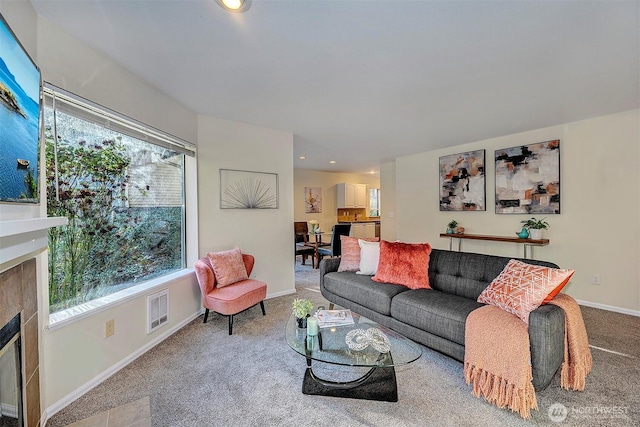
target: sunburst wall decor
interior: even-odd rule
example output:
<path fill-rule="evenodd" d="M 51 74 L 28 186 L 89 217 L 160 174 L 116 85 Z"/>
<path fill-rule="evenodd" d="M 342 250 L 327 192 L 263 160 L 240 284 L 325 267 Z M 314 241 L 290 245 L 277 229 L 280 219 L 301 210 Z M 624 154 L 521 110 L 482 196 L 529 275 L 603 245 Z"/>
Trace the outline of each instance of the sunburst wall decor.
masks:
<path fill-rule="evenodd" d="M 220 169 L 220 209 L 278 209 L 278 175 L 274 173 L 259 172 L 225 169 Z"/>

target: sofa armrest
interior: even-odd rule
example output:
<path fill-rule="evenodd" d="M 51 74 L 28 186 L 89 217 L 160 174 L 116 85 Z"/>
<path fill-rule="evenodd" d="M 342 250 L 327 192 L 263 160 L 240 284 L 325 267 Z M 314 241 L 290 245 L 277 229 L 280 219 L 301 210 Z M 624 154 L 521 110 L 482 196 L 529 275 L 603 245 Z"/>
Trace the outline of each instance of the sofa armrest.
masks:
<path fill-rule="evenodd" d="M 565 320 L 564 311 L 558 306 L 550 304 L 546 304 L 539 307 L 530 313 L 529 318 L 529 332 L 531 355 L 531 362 L 533 374 L 533 384 L 536 390 L 540 391 L 547 387 L 563 361 L 564 355 L 564 342 Z"/>
<path fill-rule="evenodd" d="M 324 284 L 324 278 L 325 274 L 332 272 L 337 272 L 340 262 L 340 257 L 334 258 L 323 258 L 320 262 L 319 268 L 320 272 L 320 287 L 322 291 Z"/>

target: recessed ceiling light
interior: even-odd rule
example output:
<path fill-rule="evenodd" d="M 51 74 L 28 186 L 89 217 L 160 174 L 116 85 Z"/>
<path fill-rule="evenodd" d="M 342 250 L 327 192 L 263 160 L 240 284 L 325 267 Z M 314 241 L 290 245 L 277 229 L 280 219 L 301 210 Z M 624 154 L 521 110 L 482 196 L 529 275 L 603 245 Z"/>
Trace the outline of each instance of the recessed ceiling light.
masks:
<path fill-rule="evenodd" d="M 335 162 L 337 161 L 332 160 L 328 163 L 333 164 L 337 163 Z"/>
<path fill-rule="evenodd" d="M 302 160 L 306 160 L 306 157 L 304 156 L 299 156 L 298 159 Z"/>
<path fill-rule="evenodd" d="M 219 5 L 226 10 L 232 12 L 242 13 L 249 9 L 251 4 L 251 0 L 215 0 Z"/>

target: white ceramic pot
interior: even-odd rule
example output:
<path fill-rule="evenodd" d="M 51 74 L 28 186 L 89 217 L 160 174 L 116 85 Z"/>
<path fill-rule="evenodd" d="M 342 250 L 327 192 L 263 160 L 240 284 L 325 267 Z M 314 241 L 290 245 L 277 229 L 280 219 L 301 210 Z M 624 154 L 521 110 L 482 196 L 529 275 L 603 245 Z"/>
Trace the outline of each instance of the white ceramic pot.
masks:
<path fill-rule="evenodd" d="M 543 229 L 529 229 L 529 238 L 533 240 L 538 240 L 542 239 L 542 235 Z"/>

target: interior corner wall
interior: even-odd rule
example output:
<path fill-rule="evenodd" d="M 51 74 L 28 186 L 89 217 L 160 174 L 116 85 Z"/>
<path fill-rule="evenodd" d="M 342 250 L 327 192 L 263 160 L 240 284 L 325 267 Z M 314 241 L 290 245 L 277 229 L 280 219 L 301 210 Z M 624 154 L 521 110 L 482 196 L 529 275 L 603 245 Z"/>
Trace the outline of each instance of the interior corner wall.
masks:
<path fill-rule="evenodd" d="M 620 113 L 463 145 L 396 159 L 396 202 L 397 238 L 406 241 L 428 241 L 434 248 L 449 249 L 449 240 L 438 236 L 444 232 L 449 221 L 455 219 L 465 228 L 467 233 L 512 236 L 521 228 L 520 221 L 533 215 L 495 214 L 495 171 L 494 150 L 556 139 L 561 143 L 561 213 L 557 215 L 534 215 L 539 218 L 546 217 L 551 227 L 544 234 L 550 241 L 550 245 L 534 248 L 534 258 L 552 261 L 564 268 L 576 269 L 575 275 L 563 291 L 585 304 L 640 315 L 640 211 L 638 198 L 640 183 L 640 109 Z M 439 212 L 439 157 L 479 149 L 486 149 L 486 212 Z M 522 258 L 522 245 L 507 243 L 464 240 L 461 248 L 466 251 Z M 601 275 L 601 285 L 592 284 L 593 275 Z"/>
<path fill-rule="evenodd" d="M 266 282 L 268 298 L 295 292 L 293 232 L 293 134 L 289 133 L 206 116 L 198 116 L 198 150 L 199 250 L 200 256 L 206 256 L 207 252 L 225 250 L 239 247 L 243 252 L 255 255 L 256 261 L 251 277 Z M 273 173 L 278 174 L 279 200 L 278 209 L 220 209 L 220 177 L 219 172 L 220 168 Z"/>
<path fill-rule="evenodd" d="M 43 80 L 85 98 L 146 124 L 193 143 L 197 142 L 197 115 L 182 104 L 138 77 L 98 51 L 86 45 L 44 18 L 38 17 L 38 37 L 37 62 L 42 70 Z"/>
<path fill-rule="evenodd" d="M 381 239 L 394 242 L 397 238 L 397 223 L 395 215 L 396 207 L 396 168 L 395 161 L 384 163 L 380 167 L 381 213 Z"/>
<path fill-rule="evenodd" d="M 117 305 L 109 306 L 95 314 L 55 330 L 47 329 L 48 316 L 46 256 L 43 252 L 39 264 L 38 278 L 41 288 L 38 295 L 40 312 L 40 367 L 41 407 L 45 413 L 45 418 L 78 398 L 81 394 L 136 357 L 159 340 L 201 312 L 201 296 L 193 273 L 166 285 L 170 294 L 169 323 L 150 335 L 146 334 L 146 294 Z M 145 82 L 100 53 L 87 46 L 51 23 L 38 17 L 29 1 L 12 1 L 0 0 L 0 11 L 39 67 L 44 80 L 152 126 L 192 142 L 197 142 L 197 115 L 163 92 Z M 42 202 L 35 212 L 11 209 L 5 204 L 0 205 L 1 219 L 19 219 L 46 216 L 46 205 Z M 187 223 L 188 245 L 194 244 L 194 249 L 187 249 L 188 256 L 197 251 L 197 225 Z M 104 337 L 105 321 L 111 319 L 115 322 L 115 335 L 108 338 Z M 194 178 L 187 177 L 188 184 L 195 187 L 195 159 L 188 159 L 185 169 L 193 171 Z M 198 206 L 195 191 L 187 190 L 187 209 Z M 194 222 L 195 214 L 187 218 Z"/>
<path fill-rule="evenodd" d="M 342 183 L 365 184 L 372 188 L 380 188 L 380 179 L 377 175 L 331 172 L 303 169 L 296 168 L 294 171 L 294 221 L 308 221 L 312 219 L 318 220 L 320 225 L 321 230 L 330 231 L 332 226 L 337 223 L 337 184 Z M 322 190 L 322 212 L 318 213 L 305 213 L 305 187 L 320 187 Z M 384 196 L 381 191 L 381 204 L 384 199 Z"/>

